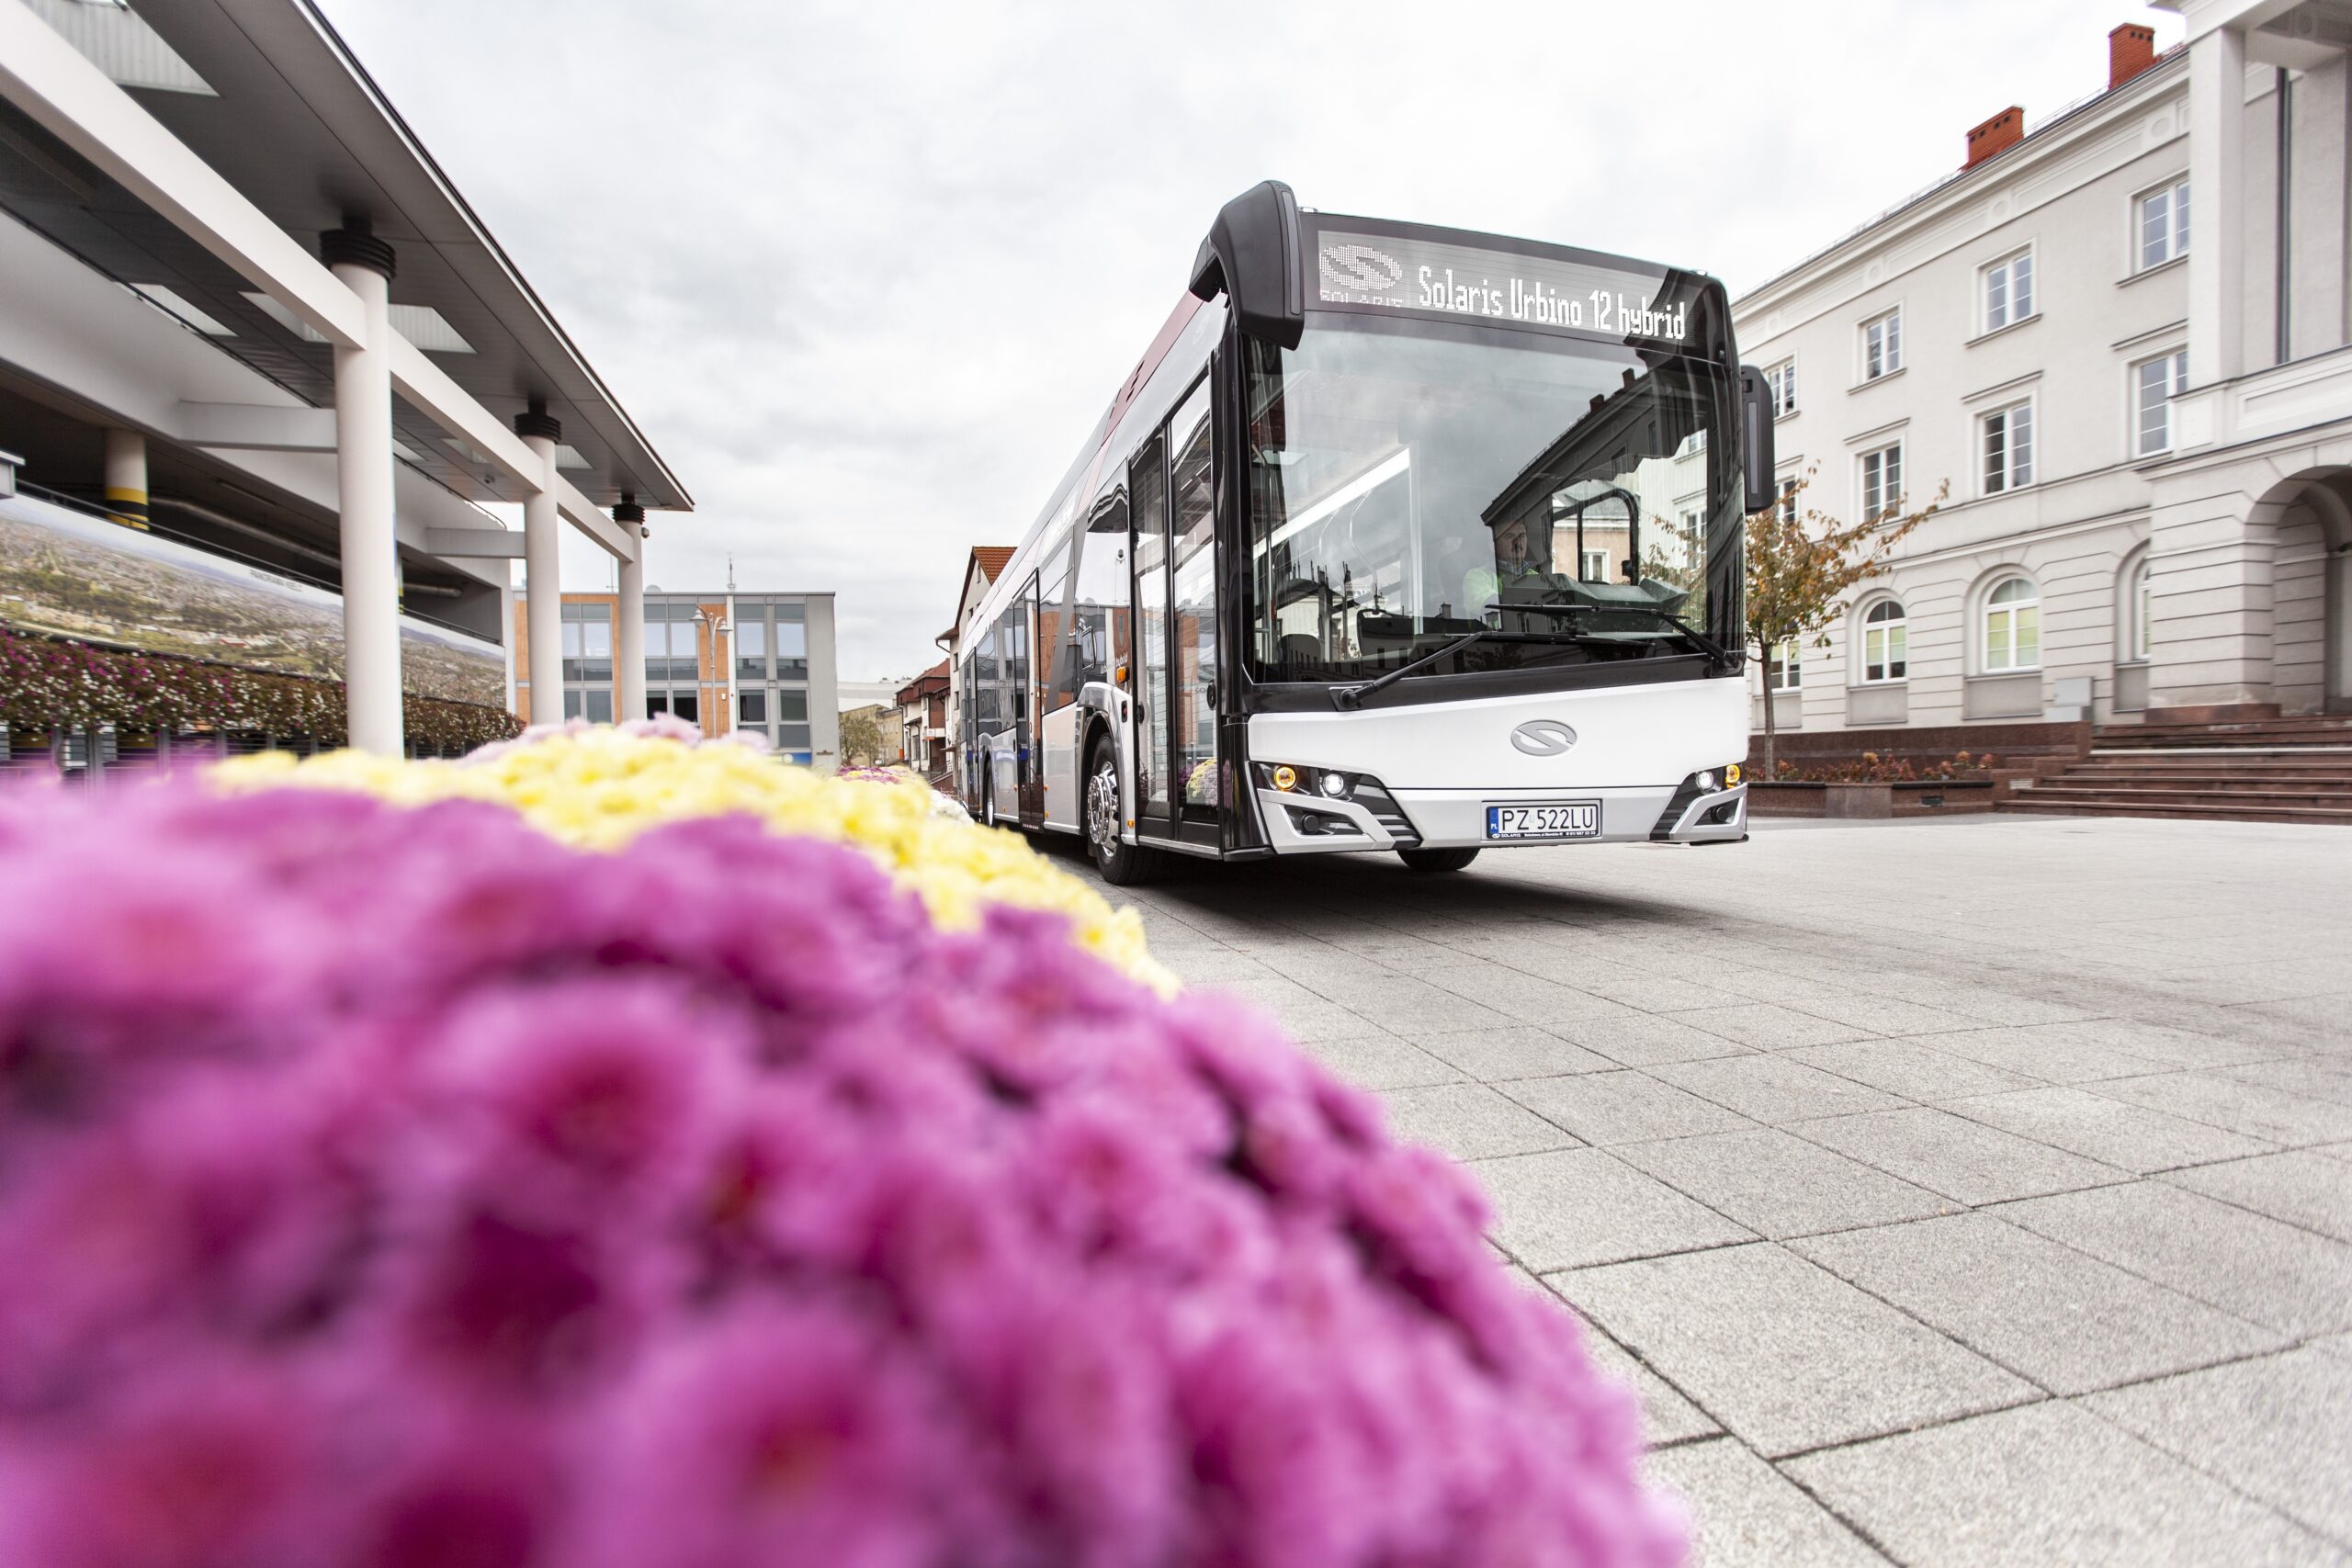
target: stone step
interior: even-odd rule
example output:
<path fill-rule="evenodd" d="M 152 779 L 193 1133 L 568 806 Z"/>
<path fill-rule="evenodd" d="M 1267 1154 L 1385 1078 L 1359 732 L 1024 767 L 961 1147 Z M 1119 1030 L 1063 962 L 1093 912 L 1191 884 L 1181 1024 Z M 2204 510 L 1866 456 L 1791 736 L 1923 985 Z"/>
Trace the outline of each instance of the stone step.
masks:
<path fill-rule="evenodd" d="M 2352 792 L 2290 786 L 2249 786 L 2238 784 L 2201 787 L 2185 787 L 2163 782 L 2131 783 L 2064 779 L 2036 785 L 2030 791 L 2018 791 L 2018 798 L 2055 797 L 2083 800 L 2131 800 L 2147 802 L 2225 805 L 2235 801 L 2260 806 L 2278 805 L 2302 806 L 2352 811 Z"/>
<path fill-rule="evenodd" d="M 2051 798 L 2048 791 L 2033 791 L 1996 804 L 1996 810 L 2005 813 L 2075 816 L 2146 818 L 2352 826 L 2352 807 L 2337 808 L 2258 806 L 2243 804 L 2213 805 L 2160 804 L 2132 799 L 2108 800 L 2070 797 Z"/>
<path fill-rule="evenodd" d="M 2193 765 L 2142 765 L 2095 762 L 2076 764 L 2053 776 L 2072 780 L 2106 779 L 2163 781 L 2187 783 L 2210 781 L 2223 786 L 2238 783 L 2293 783 L 2352 788 L 2352 768 L 2341 764 L 2301 767 L 2282 764 L 2261 764 L 2222 768 L 2209 763 Z"/>

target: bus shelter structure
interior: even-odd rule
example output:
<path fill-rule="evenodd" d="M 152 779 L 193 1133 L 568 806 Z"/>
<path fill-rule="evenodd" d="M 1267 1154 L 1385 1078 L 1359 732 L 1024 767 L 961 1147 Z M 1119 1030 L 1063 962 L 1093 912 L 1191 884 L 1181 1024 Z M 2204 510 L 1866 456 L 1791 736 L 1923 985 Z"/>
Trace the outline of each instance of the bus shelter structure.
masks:
<path fill-rule="evenodd" d="M 560 530 L 576 527 L 618 563 L 617 710 L 643 711 L 642 547 L 647 510 L 692 510 L 686 491 L 311 0 L 0 0 L 0 442 L 24 454 L 24 478 L 71 491 L 78 465 L 109 513 L 136 526 L 170 506 L 184 537 L 216 537 L 248 560 L 324 563 L 341 590 L 350 741 L 386 753 L 402 746 L 400 615 L 425 595 L 450 624 L 503 642 L 512 557 L 527 563 L 529 637 L 543 649 L 561 647 Z M 520 537 L 482 507 L 486 502 L 521 504 Z"/>

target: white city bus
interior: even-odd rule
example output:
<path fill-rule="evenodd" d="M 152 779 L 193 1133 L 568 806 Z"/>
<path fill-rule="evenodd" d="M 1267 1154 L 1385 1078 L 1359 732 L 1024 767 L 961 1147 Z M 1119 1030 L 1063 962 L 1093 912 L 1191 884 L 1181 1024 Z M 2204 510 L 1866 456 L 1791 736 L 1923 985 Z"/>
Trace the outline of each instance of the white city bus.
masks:
<path fill-rule="evenodd" d="M 1299 209 L 1287 186 L 1268 181 L 1225 206 L 1200 250 L 1190 286 L 970 622 L 960 655 L 959 791 L 975 814 L 994 824 L 1080 835 L 1108 881 L 1135 882 L 1172 853 L 1230 860 L 1308 852 L 1393 851 L 1417 870 L 1455 871 L 1486 848 L 1570 841 L 1740 841 L 1748 711 L 1740 649 L 1742 516 L 1770 502 L 1770 426 L 1760 375 L 1738 366 L 1723 286 L 1706 276 L 1556 245 Z"/>

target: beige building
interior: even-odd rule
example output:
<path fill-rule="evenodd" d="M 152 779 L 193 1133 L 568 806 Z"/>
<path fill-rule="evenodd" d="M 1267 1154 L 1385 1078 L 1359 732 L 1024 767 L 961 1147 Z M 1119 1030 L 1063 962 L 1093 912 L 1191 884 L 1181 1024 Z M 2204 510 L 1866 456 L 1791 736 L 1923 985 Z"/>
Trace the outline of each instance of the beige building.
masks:
<path fill-rule="evenodd" d="M 2160 0 L 2188 21 L 2186 43 L 2159 57 L 2144 27 L 2115 29 L 2107 86 L 2030 130 L 2015 107 L 1968 131 L 1964 166 L 1736 302 L 1742 354 L 1773 380 L 1782 479 L 1810 476 L 1803 503 L 1845 521 L 1922 502 L 1949 482 L 1950 499 L 1894 552 L 1891 572 L 1856 592 L 1821 646 L 1804 646 L 1774 703 L 1781 728 L 1868 729 L 2031 719 L 2252 716 L 2352 709 L 2352 357 L 2347 265 L 2347 62 L 2352 17 L 2325 0 Z"/>

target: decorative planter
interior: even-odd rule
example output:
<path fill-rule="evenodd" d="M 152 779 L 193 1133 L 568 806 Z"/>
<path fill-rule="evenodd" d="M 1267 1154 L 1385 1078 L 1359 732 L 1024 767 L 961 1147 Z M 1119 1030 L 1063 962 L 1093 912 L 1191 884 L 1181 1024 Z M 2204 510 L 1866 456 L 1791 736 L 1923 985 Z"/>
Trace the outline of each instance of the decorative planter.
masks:
<path fill-rule="evenodd" d="M 1748 785 L 1748 808 L 1751 816 L 1869 819 L 1988 812 L 1993 808 L 1994 783 L 1989 777 L 1965 780 L 1929 780 L 1884 783 L 1830 783 L 1816 781 L 1753 782 Z"/>

